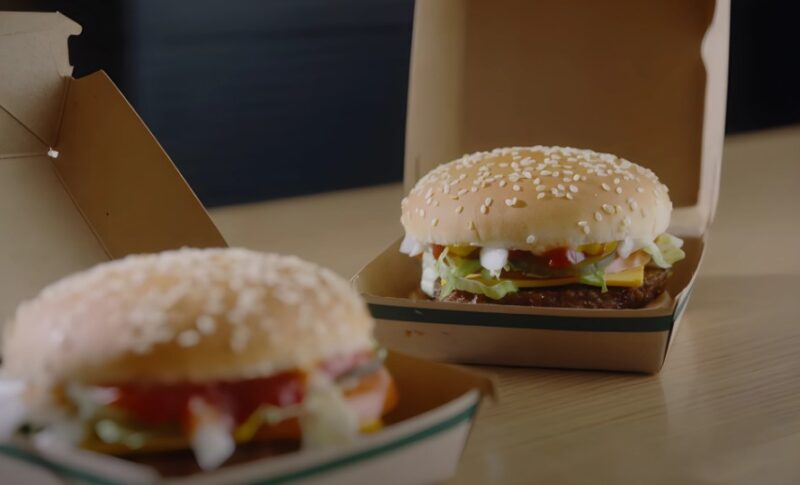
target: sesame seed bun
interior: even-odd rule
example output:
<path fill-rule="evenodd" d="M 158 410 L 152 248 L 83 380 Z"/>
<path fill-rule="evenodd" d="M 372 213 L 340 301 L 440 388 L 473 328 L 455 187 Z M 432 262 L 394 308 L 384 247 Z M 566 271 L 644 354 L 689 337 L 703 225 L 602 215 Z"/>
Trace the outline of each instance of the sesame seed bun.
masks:
<path fill-rule="evenodd" d="M 534 146 L 496 149 L 490 152 L 478 152 L 439 166 L 421 179 L 403 201 L 401 221 L 407 233 L 421 243 L 447 245 L 474 245 L 528 250 L 538 253 L 557 247 L 576 247 L 583 244 L 617 241 L 629 238 L 651 241 L 668 228 L 672 206 L 667 189 L 650 170 L 613 155 L 571 148 Z"/>
<path fill-rule="evenodd" d="M 10 377 L 52 383 L 72 381 L 88 384 L 203 382 L 261 377 L 291 369 L 307 369 L 331 357 L 371 349 L 373 322 L 365 306 L 346 281 L 328 270 L 292 256 L 259 253 L 242 249 L 184 249 L 157 254 L 131 256 L 70 276 L 45 288 L 36 298 L 18 307 L 15 318 L 7 325 L 3 347 L 3 372 Z"/>

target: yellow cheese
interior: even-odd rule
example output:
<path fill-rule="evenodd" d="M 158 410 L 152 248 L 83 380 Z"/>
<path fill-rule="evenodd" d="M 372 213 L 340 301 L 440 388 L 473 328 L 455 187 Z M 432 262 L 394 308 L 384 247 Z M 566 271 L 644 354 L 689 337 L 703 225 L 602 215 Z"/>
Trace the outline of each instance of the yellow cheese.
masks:
<path fill-rule="evenodd" d="M 632 287 L 638 287 L 643 285 L 644 279 L 644 265 L 638 267 L 629 269 L 621 272 L 605 275 L 606 283 L 609 286 Z"/>
<path fill-rule="evenodd" d="M 476 248 L 472 246 L 466 245 L 452 245 L 447 247 L 448 253 L 456 256 L 463 257 L 470 255 Z"/>

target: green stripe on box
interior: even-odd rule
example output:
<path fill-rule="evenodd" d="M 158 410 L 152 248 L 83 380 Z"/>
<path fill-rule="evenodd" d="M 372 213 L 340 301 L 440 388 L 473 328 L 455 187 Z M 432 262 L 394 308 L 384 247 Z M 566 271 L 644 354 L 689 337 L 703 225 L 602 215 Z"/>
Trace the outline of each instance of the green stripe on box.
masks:
<path fill-rule="evenodd" d="M 405 307 L 375 304 L 369 304 L 370 313 L 376 319 L 437 324 L 449 324 L 509 328 L 579 331 L 624 332 L 660 332 L 672 330 L 673 322 L 673 315 L 642 317 L 571 317 L 536 315 L 528 315 L 452 310 Z"/>
<path fill-rule="evenodd" d="M 355 464 L 362 461 L 379 456 L 415 443 L 448 430 L 472 418 L 477 410 L 477 403 L 465 410 L 439 423 L 410 435 L 404 436 L 396 440 L 374 448 L 370 448 L 360 452 L 323 463 L 262 481 L 249 482 L 253 485 L 275 485 L 303 479 L 333 470 Z"/>
<path fill-rule="evenodd" d="M 59 476 L 77 479 L 83 482 L 99 485 L 114 485 L 116 482 L 100 477 L 80 469 L 58 463 L 36 454 L 20 448 L 0 444 L 0 453 L 16 459 L 48 470 Z"/>

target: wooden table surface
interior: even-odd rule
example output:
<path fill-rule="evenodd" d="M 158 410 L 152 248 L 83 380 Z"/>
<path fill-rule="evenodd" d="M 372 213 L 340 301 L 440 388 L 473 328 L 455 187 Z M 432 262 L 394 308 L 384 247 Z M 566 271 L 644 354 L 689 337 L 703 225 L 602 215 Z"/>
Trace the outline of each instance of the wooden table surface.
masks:
<path fill-rule="evenodd" d="M 800 126 L 731 137 L 726 141 L 720 201 L 708 251 L 677 339 L 659 376 L 648 376 L 612 373 L 512 368 L 484 368 L 498 377 L 500 401 L 483 407 L 453 483 L 752 483 L 800 483 L 800 216 Z M 217 209 L 211 214 L 231 245 L 296 254 L 328 266 L 348 278 L 402 232 L 398 220 L 401 185 L 393 185 Z"/>

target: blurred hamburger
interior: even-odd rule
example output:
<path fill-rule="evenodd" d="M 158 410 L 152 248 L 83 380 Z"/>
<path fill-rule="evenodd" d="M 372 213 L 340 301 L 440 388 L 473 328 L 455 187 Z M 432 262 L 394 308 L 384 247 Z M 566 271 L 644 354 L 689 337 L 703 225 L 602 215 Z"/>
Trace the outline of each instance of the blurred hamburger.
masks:
<path fill-rule="evenodd" d="M 4 411 L 0 419 L 0 438 L 6 438 L 22 427 L 36 438 L 66 440 L 89 449 L 118 454 L 191 448 L 201 469 L 215 468 L 232 456 L 237 443 L 277 440 L 315 444 L 344 441 L 361 431 L 378 429 L 384 414 L 396 403 L 395 387 L 372 337 L 373 323 L 365 307 L 346 282 L 328 270 L 293 257 L 234 249 L 184 249 L 152 255 L 132 256 L 68 277 L 44 289 L 36 298 L 20 306 L 5 331 L 0 399 Z"/>
<path fill-rule="evenodd" d="M 401 220 L 406 234 L 400 250 L 411 256 L 422 255 L 421 290 L 430 297 L 441 301 L 583 308 L 640 308 L 663 294 L 674 263 L 684 258 L 681 240 L 665 232 L 669 224 L 672 207 L 667 187 L 648 169 L 614 155 L 572 148 L 535 146 L 506 148 L 472 154 L 442 165 L 425 175 L 403 200 Z"/>

